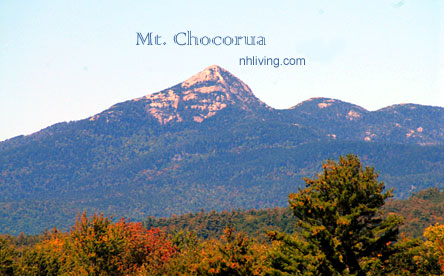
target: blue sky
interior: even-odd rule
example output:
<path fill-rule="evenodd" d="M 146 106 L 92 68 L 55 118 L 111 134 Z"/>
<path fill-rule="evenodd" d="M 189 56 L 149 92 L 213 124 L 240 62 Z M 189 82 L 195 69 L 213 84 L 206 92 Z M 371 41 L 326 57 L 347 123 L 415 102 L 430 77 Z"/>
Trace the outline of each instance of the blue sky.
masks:
<path fill-rule="evenodd" d="M 0 140 L 31 133 L 58 122 L 82 119 L 97 113 L 116 103 L 159 91 L 182 81 L 212 64 L 218 64 L 237 76 L 250 86 L 257 97 L 272 107 L 287 108 L 311 97 L 330 97 L 357 104 L 372 110 L 399 103 L 415 103 L 429 105 L 444 106 L 444 8 L 441 0 L 426 0 L 320 1 L 316 0 L 296 1 L 177 1 L 133 1 L 0 1 Z M 136 46 L 136 32 L 154 32 L 171 41 L 174 34 L 188 30 L 199 36 L 230 35 L 260 35 L 266 37 L 267 46 L 178 46 L 171 43 L 163 47 Z M 239 66 L 239 58 L 246 56 L 271 57 L 305 57 L 307 65 L 303 67 Z"/>

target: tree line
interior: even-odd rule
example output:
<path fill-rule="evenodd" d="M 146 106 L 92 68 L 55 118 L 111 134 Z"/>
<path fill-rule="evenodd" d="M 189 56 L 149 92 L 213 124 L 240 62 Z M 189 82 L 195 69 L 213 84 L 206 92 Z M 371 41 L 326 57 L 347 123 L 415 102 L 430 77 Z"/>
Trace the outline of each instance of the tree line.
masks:
<path fill-rule="evenodd" d="M 28 237 L 21 235 L 15 237 L 4 235 L 0 237 L 0 275 L 7 275 L 357 275 L 444 275 L 444 225 L 437 224 L 431 225 L 424 230 L 423 238 L 411 238 L 399 232 L 404 218 L 387 210 L 384 206 L 388 199 L 392 197 L 392 190 L 385 191 L 384 183 L 378 180 L 378 174 L 370 167 L 364 167 L 356 155 L 348 155 L 336 161 L 330 159 L 324 163 L 321 171 L 315 178 L 305 178 L 305 188 L 289 195 L 289 201 L 293 232 L 273 228 L 265 233 L 266 241 L 256 235 L 248 235 L 229 224 L 217 238 L 209 234 L 204 238 L 191 231 L 168 231 L 164 228 L 151 227 L 148 219 L 144 226 L 139 222 L 133 222 L 123 219 L 115 221 L 111 218 L 96 214 L 89 216 L 84 212 L 69 231 L 63 232 L 55 228 L 37 237 Z M 287 211 L 282 208 L 270 222 L 278 221 L 277 217 L 282 216 Z M 251 214 L 250 225 L 257 223 Z M 213 224 L 218 224 L 216 219 Z"/>

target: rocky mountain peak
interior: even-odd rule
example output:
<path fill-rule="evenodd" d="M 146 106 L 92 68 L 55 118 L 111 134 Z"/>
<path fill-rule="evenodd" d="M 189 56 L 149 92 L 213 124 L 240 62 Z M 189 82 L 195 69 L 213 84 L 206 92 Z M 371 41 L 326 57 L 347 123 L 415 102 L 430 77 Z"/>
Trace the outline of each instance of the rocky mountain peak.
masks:
<path fill-rule="evenodd" d="M 226 85 L 227 83 L 223 75 L 224 75 L 229 78 L 229 79 L 234 77 L 233 75 L 221 67 L 217 65 L 213 65 L 206 68 L 202 71 L 195 75 L 191 77 L 182 83 L 182 87 L 187 88 L 185 87 L 190 87 L 201 83 L 210 82 L 215 82 Z"/>
<path fill-rule="evenodd" d="M 216 65 L 212 65 L 181 83 L 170 88 L 135 100 L 136 101 L 142 100 L 146 102 L 146 112 L 156 118 L 162 125 L 173 121 L 180 122 L 187 120 L 191 120 L 199 123 L 208 118 L 213 116 L 221 110 L 231 105 L 235 105 L 240 108 L 247 111 L 253 111 L 261 108 L 272 109 L 256 98 L 249 87 L 239 79 L 226 70 Z"/>

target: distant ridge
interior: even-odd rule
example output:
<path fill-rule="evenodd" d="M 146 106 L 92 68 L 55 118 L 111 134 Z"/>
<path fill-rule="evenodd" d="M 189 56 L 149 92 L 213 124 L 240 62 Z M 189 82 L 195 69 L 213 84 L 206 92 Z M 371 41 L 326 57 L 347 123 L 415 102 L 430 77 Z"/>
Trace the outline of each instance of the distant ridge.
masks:
<path fill-rule="evenodd" d="M 325 135 L 336 138 L 340 138 L 349 140 L 366 141 L 386 142 L 407 144 L 430 145 L 437 145 L 444 144 L 444 107 L 425 106 L 414 104 L 401 104 L 389 106 L 375 111 L 369 111 L 359 106 L 341 101 L 336 99 L 324 98 L 312 98 L 298 104 L 283 112 L 287 116 L 293 120 L 307 124 L 315 124 L 321 127 Z"/>

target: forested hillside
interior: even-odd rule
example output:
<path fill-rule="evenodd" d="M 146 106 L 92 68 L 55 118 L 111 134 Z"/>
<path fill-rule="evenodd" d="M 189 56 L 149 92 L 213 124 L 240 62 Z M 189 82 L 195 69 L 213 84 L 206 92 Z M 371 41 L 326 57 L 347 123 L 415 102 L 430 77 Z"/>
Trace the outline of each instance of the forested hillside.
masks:
<path fill-rule="evenodd" d="M 387 202 L 385 209 L 389 212 L 393 212 L 402 215 L 404 218 L 404 225 L 399 229 L 403 232 L 412 237 L 421 237 L 422 234 L 425 228 L 436 223 L 444 224 L 444 191 L 440 190 L 437 188 L 430 188 L 425 190 L 417 192 L 407 199 L 403 200 L 395 200 Z"/>
<path fill-rule="evenodd" d="M 199 212 L 165 218 L 148 217 L 143 223 L 147 228 L 156 227 L 164 229 L 169 233 L 184 231 L 194 232 L 198 237 L 205 238 L 216 238 L 222 235 L 223 231 L 226 227 L 231 226 L 239 231 L 261 239 L 265 238 L 266 231 L 282 231 L 288 233 L 292 233 L 295 228 L 296 221 L 289 207 L 285 208 L 276 207 L 267 209 L 257 210 L 253 209 L 249 210 L 237 210 L 218 212 L 213 211 L 209 212 Z M 414 238 L 421 238 L 425 229 L 429 226 L 437 223 L 444 224 L 444 192 L 436 188 L 430 188 L 425 190 L 415 193 L 408 198 L 403 200 L 389 200 L 383 208 L 385 213 L 396 213 L 404 218 L 403 224 L 400 227 L 400 232 L 407 236 Z"/>
<path fill-rule="evenodd" d="M 237 231 L 245 233 L 262 241 L 267 240 L 266 235 L 266 231 L 282 231 L 288 233 L 292 233 L 295 228 L 295 219 L 290 209 L 277 207 L 268 209 L 258 210 L 253 209 L 249 210 L 237 210 L 217 212 L 213 211 L 207 213 L 203 212 L 191 213 L 179 216 L 175 216 L 167 218 L 162 218 L 148 217 L 143 224 L 147 229 L 154 228 L 159 228 L 163 229 L 168 233 L 177 233 L 182 231 L 195 233 L 197 237 L 205 239 L 212 238 L 217 238 L 223 235 L 223 231 L 228 227 L 232 227 Z"/>
<path fill-rule="evenodd" d="M 166 220 L 149 218 L 144 225 L 123 219 L 115 221 L 102 215 L 87 216 L 84 212 L 69 231 L 61 231 L 55 228 L 36 237 L 0 235 L 0 274 L 5 275 L 197 275 L 379 275 L 441 275 L 444 271 L 444 224 L 429 225 L 423 232 L 423 239 L 413 239 L 401 234 L 402 217 L 389 211 L 394 208 L 410 209 L 427 206 L 433 209 L 444 193 L 433 189 L 416 194 L 407 200 L 390 202 L 391 206 L 383 208 L 388 199 L 392 197 L 391 191 L 385 190 L 384 183 L 379 181 L 373 168 L 364 166 L 355 155 L 340 156 L 339 161 L 329 160 L 324 163 L 320 173 L 314 177 L 305 179 L 305 188 L 289 195 L 289 208 L 279 208 L 257 211 L 243 211 L 198 213 Z M 405 204 L 422 198 L 422 203 L 410 208 L 404 208 Z M 244 229 L 248 234 L 235 229 Z"/>

